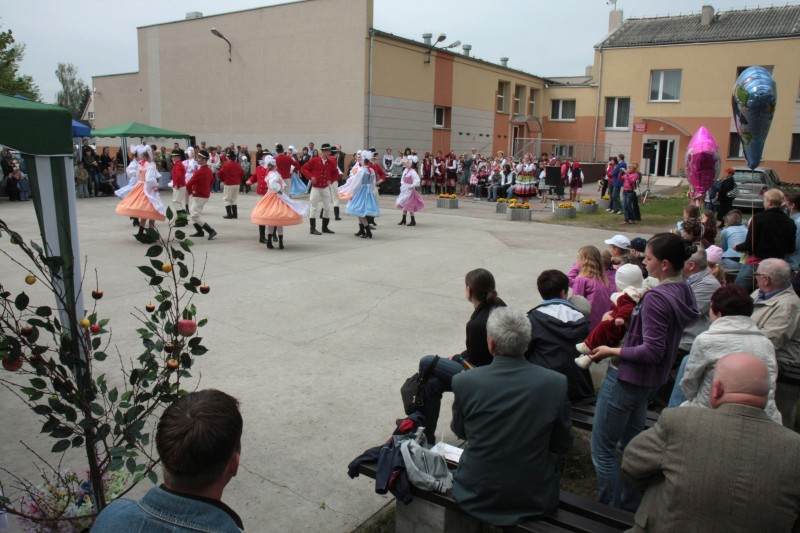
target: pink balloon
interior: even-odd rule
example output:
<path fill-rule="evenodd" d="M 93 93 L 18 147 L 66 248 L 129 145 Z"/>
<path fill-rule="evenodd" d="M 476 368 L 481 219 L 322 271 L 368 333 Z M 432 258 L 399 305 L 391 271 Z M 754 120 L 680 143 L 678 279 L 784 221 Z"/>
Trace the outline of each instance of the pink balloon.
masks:
<path fill-rule="evenodd" d="M 688 146 L 686 154 L 685 167 L 686 176 L 689 182 L 698 194 L 703 195 L 713 184 L 719 175 L 721 165 L 718 150 L 718 145 L 712 135 L 705 127 L 701 126 L 692 138 Z"/>

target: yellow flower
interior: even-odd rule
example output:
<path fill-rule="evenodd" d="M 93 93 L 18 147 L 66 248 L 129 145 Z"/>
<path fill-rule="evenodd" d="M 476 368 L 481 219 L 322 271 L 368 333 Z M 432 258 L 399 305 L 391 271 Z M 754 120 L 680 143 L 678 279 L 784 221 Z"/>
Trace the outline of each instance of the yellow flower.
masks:
<path fill-rule="evenodd" d="M 610 195 L 605 195 L 601 198 L 604 200 L 611 200 Z"/>
<path fill-rule="evenodd" d="M 574 208 L 574 204 L 573 204 L 570 202 L 563 202 L 557 205 L 558 208 Z"/>
<path fill-rule="evenodd" d="M 506 203 L 507 201 L 507 199 L 503 198 L 499 198 L 497 201 L 497 203 Z"/>
<path fill-rule="evenodd" d="M 512 204 L 517 202 L 517 199 L 515 198 L 508 201 L 508 202 Z"/>
<path fill-rule="evenodd" d="M 597 202 L 593 198 L 590 198 L 582 200 L 582 203 L 588 205 L 596 204 Z"/>

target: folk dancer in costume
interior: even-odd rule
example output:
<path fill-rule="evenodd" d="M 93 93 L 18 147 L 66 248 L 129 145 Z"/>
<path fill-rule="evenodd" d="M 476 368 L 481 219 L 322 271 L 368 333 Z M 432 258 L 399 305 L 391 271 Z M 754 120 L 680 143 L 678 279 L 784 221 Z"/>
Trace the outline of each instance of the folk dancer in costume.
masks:
<path fill-rule="evenodd" d="M 276 155 L 274 157 L 276 166 L 276 170 L 280 175 L 283 180 L 291 185 L 290 190 L 290 195 L 294 194 L 293 192 L 297 187 L 301 189 L 299 194 L 303 194 L 306 190 L 306 188 L 295 172 L 300 170 L 300 163 L 293 157 L 294 147 L 289 145 L 288 153 L 285 152 L 282 144 L 276 143 L 275 148 Z M 273 228 L 273 232 L 270 237 L 274 241 L 278 240 L 276 232 L 276 228 Z M 299 185 L 294 185 L 296 181 Z"/>
<path fill-rule="evenodd" d="M 334 219 L 338 221 L 342 220 L 340 216 L 340 200 L 338 192 L 339 190 L 339 180 L 343 174 L 343 170 L 339 164 L 339 152 L 336 147 L 332 147 L 331 153 L 332 157 L 336 162 L 339 173 L 339 178 L 330 182 L 329 186 L 332 202 L 334 214 Z"/>
<path fill-rule="evenodd" d="M 204 237 L 204 230 L 208 233 L 208 240 L 212 240 L 218 233 L 205 222 L 202 216 L 203 209 L 210 197 L 211 189 L 214 182 L 214 176 L 208 164 L 209 154 L 206 150 L 199 150 L 196 156 L 199 167 L 194 174 L 193 178 L 187 182 L 187 192 L 191 196 L 190 207 L 190 218 L 197 232 L 191 235 L 193 237 Z"/>
<path fill-rule="evenodd" d="M 299 196 L 308 192 L 308 187 L 299 176 L 301 164 L 297 156 L 297 151 L 293 146 L 289 146 L 287 150 L 289 156 L 293 162 L 290 166 L 290 191 L 289 193 L 291 197 Z M 276 158 L 277 169 L 279 173 L 281 172 L 280 165 Z"/>
<path fill-rule="evenodd" d="M 519 168 L 520 172 L 517 178 L 514 190 L 514 196 L 520 198 L 523 202 L 527 202 L 530 198 L 535 196 L 537 193 L 538 180 L 536 175 L 536 166 L 530 154 L 526 154 L 523 159 Z"/>
<path fill-rule="evenodd" d="M 309 216 L 310 226 L 310 235 L 322 235 L 316 228 L 316 217 L 321 205 L 325 213 L 332 213 L 332 204 L 329 185 L 331 181 L 338 180 L 339 171 L 335 158 L 331 157 L 331 147 L 327 142 L 321 146 L 322 154 L 309 160 L 301 169 L 302 174 L 311 181 L 312 188 L 309 200 L 310 204 Z M 330 219 L 322 216 L 322 233 L 335 234 L 328 226 Z"/>
<path fill-rule="evenodd" d="M 362 155 L 363 151 L 362 150 L 358 150 L 355 155 L 354 159 L 355 163 L 350 170 L 348 178 L 343 185 L 338 188 L 338 195 L 341 200 L 349 200 L 352 196 L 352 190 L 355 184 L 355 179 L 362 165 L 363 161 Z"/>
<path fill-rule="evenodd" d="M 135 237 L 142 242 L 153 242 L 145 234 L 145 223 L 149 221 L 149 229 L 155 229 L 155 220 L 162 221 L 166 220 L 166 207 L 161 200 L 158 191 L 158 177 L 151 147 L 146 145 L 136 146 L 136 155 L 140 158 L 136 180 L 129 182 L 127 186 L 116 191 L 116 195 L 122 199 L 116 207 L 116 212 L 122 216 L 135 217 L 139 219 L 139 230 Z"/>
<path fill-rule="evenodd" d="M 199 164 L 195 157 L 194 147 L 190 146 L 185 151 L 185 159 L 181 162 L 185 168 L 185 181 L 187 185 L 190 182 L 195 173 L 199 168 Z M 189 210 L 189 204 L 188 189 L 187 194 L 185 210 L 188 214 Z"/>
<path fill-rule="evenodd" d="M 570 191 L 570 201 L 580 201 L 580 198 L 584 181 L 584 174 L 580 167 L 580 163 L 573 160 L 568 171 L 568 176 Z"/>
<path fill-rule="evenodd" d="M 435 185 L 435 193 L 440 194 L 445 192 L 445 185 L 446 181 L 445 170 L 445 161 L 441 151 L 438 151 L 433 160 L 433 177 Z"/>
<path fill-rule="evenodd" d="M 267 160 L 266 157 L 272 158 L 272 156 L 264 151 L 262 160 L 260 161 L 255 173 L 248 181 L 248 185 L 252 185 L 253 183 L 257 183 L 256 193 L 260 196 L 264 196 L 268 190 L 267 178 L 269 171 L 266 164 Z M 266 225 L 259 225 L 259 243 L 266 243 Z"/>
<path fill-rule="evenodd" d="M 359 217 L 359 231 L 354 235 L 363 238 L 372 238 L 372 232 L 367 217 L 371 217 L 380 216 L 380 211 L 376 197 L 373 191 L 376 181 L 376 173 L 372 161 L 373 153 L 366 150 L 363 154 L 363 164 L 358 173 L 355 179 L 355 184 L 353 188 L 353 195 L 347 206 L 346 211 L 348 215 Z"/>
<path fill-rule="evenodd" d="M 171 174 L 172 180 L 172 187 L 173 191 L 172 200 L 173 206 L 177 215 L 183 214 L 188 215 L 185 207 L 187 203 L 186 184 L 186 169 L 181 160 L 183 153 L 181 150 L 173 150 L 171 154 L 172 166 Z"/>
<path fill-rule="evenodd" d="M 433 170 L 433 165 L 430 154 L 429 152 L 425 152 L 423 160 L 421 166 L 421 190 L 422 194 L 431 194 L 431 185 Z"/>
<path fill-rule="evenodd" d="M 135 184 L 138 179 L 138 173 L 139 163 L 138 156 L 136 152 L 138 145 L 133 145 L 129 148 L 130 152 L 129 163 L 126 169 L 127 185 Z M 136 227 L 140 226 L 138 217 L 130 217 L 132 221 L 132 225 Z M 120 197 L 119 190 L 127 189 L 125 188 L 118 189 L 115 193 L 119 198 L 123 198 L 124 194 Z"/>
<path fill-rule="evenodd" d="M 377 159 L 377 153 L 374 148 L 370 148 L 369 151 L 372 155 L 370 159 L 371 167 L 377 176 L 373 188 L 373 195 L 374 193 L 376 204 L 379 197 L 379 187 L 386 179 L 386 174 Z M 374 216 L 370 215 L 366 217 L 369 225 L 370 229 L 375 230 L 377 226 Z M 402 158 L 401 159 L 401 167 L 402 165 Z"/>
<path fill-rule="evenodd" d="M 420 183 L 420 177 L 413 165 L 417 162 L 417 156 L 412 155 L 408 158 L 404 158 L 404 165 L 406 168 L 401 178 L 401 182 L 400 193 L 396 201 L 396 207 L 403 210 L 401 222 L 397 225 L 406 225 L 406 214 L 410 212 L 410 222 L 407 226 L 416 226 L 414 214 L 424 208 L 424 201 L 417 189 Z"/>
<path fill-rule="evenodd" d="M 458 159 L 454 153 L 450 152 L 446 159 L 446 191 L 450 194 L 454 194 L 456 190 L 457 177 L 458 163 Z"/>
<path fill-rule="evenodd" d="M 242 181 L 245 177 L 245 173 L 243 167 L 237 162 L 235 153 L 231 151 L 227 153 L 227 159 L 217 172 L 217 177 L 223 184 L 223 201 L 226 211 L 225 219 L 238 219 L 238 208 L 237 204 L 239 191 Z"/>
<path fill-rule="evenodd" d="M 283 226 L 302 224 L 304 215 L 308 214 L 309 208 L 307 204 L 290 198 L 285 192 L 285 181 L 276 169 L 276 159 L 268 155 L 262 164 L 267 170 L 267 183 L 268 191 L 252 211 L 251 220 L 254 224 L 258 224 L 260 228 L 266 226 L 269 233 L 274 231 L 278 234 L 279 249 L 284 249 L 283 234 Z M 271 238 L 267 238 L 265 242 L 268 249 L 274 249 Z"/>

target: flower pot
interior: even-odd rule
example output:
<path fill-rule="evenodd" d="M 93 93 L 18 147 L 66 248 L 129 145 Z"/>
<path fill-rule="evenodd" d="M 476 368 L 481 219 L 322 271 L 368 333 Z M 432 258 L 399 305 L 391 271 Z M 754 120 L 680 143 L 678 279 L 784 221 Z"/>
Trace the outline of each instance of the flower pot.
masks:
<path fill-rule="evenodd" d="M 441 198 L 437 198 L 437 208 L 454 209 L 458 209 L 458 199 Z"/>
<path fill-rule="evenodd" d="M 555 214 L 556 218 L 576 218 L 576 207 L 568 208 L 563 208 L 555 207 Z"/>
<path fill-rule="evenodd" d="M 507 220 L 516 221 L 531 221 L 531 209 L 522 209 L 518 208 L 516 209 L 507 209 L 506 214 Z"/>
<path fill-rule="evenodd" d="M 609 208 L 611 204 L 611 200 L 607 200 L 601 199 L 598 202 L 599 209 L 601 209 L 605 210 Z"/>
<path fill-rule="evenodd" d="M 598 203 L 590 204 L 578 203 L 576 207 L 578 212 L 585 213 L 596 213 L 598 210 Z"/>
<path fill-rule="evenodd" d="M 496 206 L 496 213 L 501 214 L 506 213 L 508 209 L 508 204 L 506 203 L 497 203 Z"/>

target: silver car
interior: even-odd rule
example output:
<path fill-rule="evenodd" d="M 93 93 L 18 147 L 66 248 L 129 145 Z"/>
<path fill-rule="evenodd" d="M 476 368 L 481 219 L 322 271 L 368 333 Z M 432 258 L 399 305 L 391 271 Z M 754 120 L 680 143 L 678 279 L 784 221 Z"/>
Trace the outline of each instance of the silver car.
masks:
<path fill-rule="evenodd" d="M 763 209 L 763 195 L 767 190 L 779 187 L 781 182 L 777 174 L 773 169 L 764 167 L 757 167 L 754 171 L 747 167 L 734 167 L 734 178 L 738 192 L 738 196 L 733 200 L 733 207 L 741 209 L 747 212 L 755 210 Z"/>

